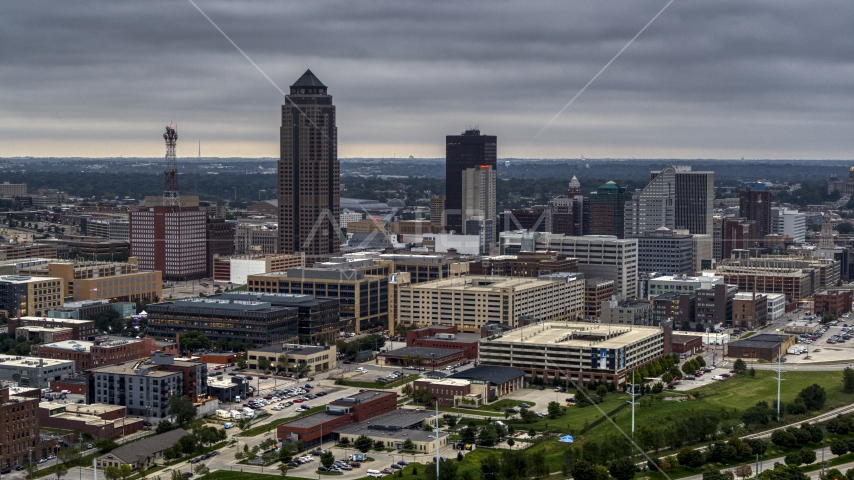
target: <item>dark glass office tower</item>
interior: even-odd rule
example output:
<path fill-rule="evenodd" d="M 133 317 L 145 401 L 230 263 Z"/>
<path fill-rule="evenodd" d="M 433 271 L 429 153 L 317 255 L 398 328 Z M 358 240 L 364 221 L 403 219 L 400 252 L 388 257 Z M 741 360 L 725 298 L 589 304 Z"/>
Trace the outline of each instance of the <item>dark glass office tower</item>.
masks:
<path fill-rule="evenodd" d="M 334 105 L 325 85 L 308 69 L 290 89 L 282 109 L 282 117 L 280 159 L 278 165 L 279 253 L 305 252 L 307 262 L 322 261 L 339 252 L 340 245 L 338 227 L 340 204 L 339 180 L 340 166 L 337 156 L 337 132 Z"/>
<path fill-rule="evenodd" d="M 482 165 L 488 165 L 497 170 L 497 136 L 481 135 L 479 130 L 467 130 L 460 135 L 446 135 L 446 195 L 445 206 L 447 231 L 455 230 L 458 234 L 462 234 L 462 174 L 464 170 Z"/>

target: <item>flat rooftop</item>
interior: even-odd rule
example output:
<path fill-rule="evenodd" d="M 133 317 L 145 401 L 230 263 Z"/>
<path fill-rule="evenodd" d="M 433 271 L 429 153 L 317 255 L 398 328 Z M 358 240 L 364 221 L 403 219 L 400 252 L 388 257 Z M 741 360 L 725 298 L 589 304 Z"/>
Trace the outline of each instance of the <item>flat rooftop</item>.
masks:
<path fill-rule="evenodd" d="M 17 329 L 24 329 L 30 332 L 57 332 L 72 331 L 71 327 L 37 326 L 22 326 Z"/>
<path fill-rule="evenodd" d="M 94 373 L 124 374 L 125 375 L 145 375 L 151 377 L 167 377 L 173 375 L 181 375 L 181 372 L 169 371 L 160 371 L 149 368 L 144 368 L 148 365 L 142 365 L 141 362 L 129 362 L 125 364 L 121 364 L 92 369 Z M 142 368 L 133 369 L 137 363 L 139 363 Z"/>
<path fill-rule="evenodd" d="M 443 338 L 438 338 L 434 335 L 419 338 L 415 339 L 416 341 L 421 340 L 434 340 L 451 342 L 472 343 L 479 341 L 482 337 L 478 334 L 474 333 L 454 333 L 455 338 L 451 339 Z"/>
<path fill-rule="evenodd" d="M 49 367 L 69 364 L 74 365 L 73 361 L 69 360 L 47 359 L 35 357 L 16 356 L 6 355 L 0 355 L 0 368 L 19 367 L 30 368 L 37 367 L 41 364 L 44 367 Z"/>
<path fill-rule="evenodd" d="M 471 381 L 467 379 L 453 378 L 444 378 L 431 382 L 431 385 L 438 385 L 453 386 L 460 387 L 470 385 Z"/>
<path fill-rule="evenodd" d="M 420 442 L 435 441 L 435 433 L 432 431 L 427 431 L 411 429 L 390 430 L 370 429 L 364 424 L 368 422 L 363 422 L 358 424 L 350 424 L 340 429 L 336 429 L 335 432 L 340 433 L 345 433 L 362 435 L 363 434 L 373 439 L 384 438 L 392 440 L 400 440 L 404 441 L 408 439 Z M 438 432 L 441 439 L 449 435 L 445 432 Z"/>
<path fill-rule="evenodd" d="M 404 357 L 408 355 L 412 356 L 413 358 L 420 355 L 425 362 L 429 362 L 431 358 L 431 354 L 435 356 L 435 359 L 439 359 L 463 353 L 463 350 L 441 348 L 412 346 L 410 347 L 405 347 L 379 354 L 379 356 L 390 357 Z"/>
<path fill-rule="evenodd" d="M 62 281 L 62 279 L 57 277 L 25 276 L 27 275 L 9 275 L 5 276 L 0 276 L 0 282 L 15 284 L 24 284 L 36 282 L 53 281 Z"/>
<path fill-rule="evenodd" d="M 95 322 L 92 320 L 68 319 L 62 318 L 40 317 L 30 316 L 24 316 L 20 319 L 32 322 L 35 321 L 48 323 L 65 324 L 72 325 L 91 324 Z"/>
<path fill-rule="evenodd" d="M 772 348 L 789 340 L 793 336 L 789 335 L 759 334 L 742 340 L 738 340 L 729 344 L 731 348 L 732 346 L 746 348 Z"/>
<path fill-rule="evenodd" d="M 58 349 L 81 352 L 90 352 L 91 348 L 95 343 L 91 341 L 73 340 L 68 340 L 64 341 L 56 342 L 36 346 L 39 348 L 51 348 Z M 24 328 L 33 328 L 31 327 L 21 327 Z"/>
<path fill-rule="evenodd" d="M 117 411 L 124 411 L 126 407 L 119 405 L 97 404 L 86 405 L 82 404 L 61 403 L 53 402 L 47 402 L 41 401 L 38 408 L 43 408 L 49 410 L 60 408 L 65 408 L 67 413 L 86 415 L 101 415 L 105 413 Z"/>
<path fill-rule="evenodd" d="M 415 409 L 400 409 L 375 417 L 373 417 L 363 422 L 348 425 L 335 430 L 335 432 L 345 431 L 363 428 L 370 426 L 378 430 L 387 429 L 405 429 L 416 426 L 420 429 L 422 424 L 426 419 L 435 417 L 435 413 L 429 410 Z"/>
<path fill-rule="evenodd" d="M 359 393 L 330 402 L 329 404 L 346 406 L 355 403 L 361 403 L 381 397 L 390 395 L 397 396 L 396 392 L 390 391 L 367 390 L 367 391 Z M 353 399 L 352 401 L 348 401 L 347 399 Z"/>
<path fill-rule="evenodd" d="M 596 348 L 618 348 L 662 334 L 662 330 L 657 327 L 635 326 L 631 327 L 615 326 L 611 324 L 600 324 L 573 322 L 542 322 L 529 326 L 518 328 L 502 333 L 500 337 L 490 340 L 482 338 L 481 343 L 517 343 L 547 345 L 563 345 L 577 347 L 590 347 L 592 341 Z"/>
<path fill-rule="evenodd" d="M 340 416 L 328 414 L 325 412 L 319 412 L 281 424 L 280 426 L 284 426 L 294 428 L 308 428 L 319 427 L 320 425 L 340 418 Z"/>
<path fill-rule="evenodd" d="M 443 279 L 445 280 L 434 280 L 412 285 L 412 288 L 423 290 L 449 290 L 465 292 L 481 292 L 485 293 L 496 292 L 505 289 L 511 289 L 514 291 L 518 291 L 541 288 L 544 284 L 549 284 L 558 280 L 546 280 L 537 278 L 523 277 L 503 277 L 481 276 L 466 276 L 466 277 Z"/>
<path fill-rule="evenodd" d="M 309 355 L 331 350 L 329 347 L 321 346 L 302 346 L 291 344 L 272 344 L 272 345 L 250 348 L 249 351 L 257 352 L 276 353 L 289 353 L 301 355 Z"/>

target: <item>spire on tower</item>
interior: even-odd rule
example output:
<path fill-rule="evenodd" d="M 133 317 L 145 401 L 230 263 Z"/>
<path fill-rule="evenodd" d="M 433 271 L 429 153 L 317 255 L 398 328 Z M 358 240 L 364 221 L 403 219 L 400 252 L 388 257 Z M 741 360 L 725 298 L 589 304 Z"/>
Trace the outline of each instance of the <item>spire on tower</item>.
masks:
<path fill-rule="evenodd" d="M 166 127 L 166 132 L 163 136 L 166 144 L 166 151 L 164 175 L 164 183 L 163 206 L 177 206 L 180 204 L 179 199 L 177 174 L 176 145 L 178 137 L 175 126 L 171 125 Z"/>

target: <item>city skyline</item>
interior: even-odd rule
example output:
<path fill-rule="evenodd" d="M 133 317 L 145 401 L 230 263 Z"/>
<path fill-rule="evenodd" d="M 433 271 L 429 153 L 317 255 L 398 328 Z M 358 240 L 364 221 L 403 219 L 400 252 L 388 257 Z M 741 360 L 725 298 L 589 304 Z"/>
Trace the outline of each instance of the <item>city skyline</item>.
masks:
<path fill-rule="evenodd" d="M 598 77 L 593 77 L 667 4 L 664 0 L 626 4 L 603 2 L 565 6 L 473 3 L 425 9 L 420 4 L 362 5 L 330 2 L 286 8 L 273 3 L 197 5 L 281 87 L 307 69 L 336 84 L 336 98 L 342 108 L 339 157 L 442 157 L 442 137 L 475 126 L 502 138 L 502 158 L 757 158 L 824 159 L 850 157 L 852 129 L 849 64 L 851 46 L 834 40 L 844 37 L 852 6 L 841 2 L 819 9 L 793 2 L 717 2 L 710 4 L 673 3 Z M 7 67 L 0 74 L 0 93 L 7 99 L 0 125 L 0 156 L 162 156 L 154 133 L 170 120 L 179 125 L 188 150 L 200 140 L 204 157 L 278 157 L 275 106 L 284 101 L 278 91 L 188 2 L 117 6 L 95 2 L 45 7 L 38 2 L 2 6 L 0 51 Z M 537 133 L 593 78 L 597 80 L 537 138 Z"/>

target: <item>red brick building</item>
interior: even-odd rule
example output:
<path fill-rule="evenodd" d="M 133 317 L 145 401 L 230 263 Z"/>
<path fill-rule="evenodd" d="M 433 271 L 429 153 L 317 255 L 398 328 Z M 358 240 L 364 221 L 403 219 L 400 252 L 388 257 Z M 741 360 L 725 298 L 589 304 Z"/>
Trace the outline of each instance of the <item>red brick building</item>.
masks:
<path fill-rule="evenodd" d="M 25 326 L 40 326 L 50 328 L 72 328 L 72 339 L 77 340 L 87 340 L 94 337 L 97 333 L 95 322 L 91 320 L 84 320 L 36 317 L 23 317 L 21 318 L 10 318 L 8 324 L 8 332 L 10 337 L 15 337 L 15 331 L 18 327 Z"/>
<path fill-rule="evenodd" d="M 456 327 L 442 326 L 432 326 L 408 331 L 406 334 L 406 341 L 407 347 L 417 347 L 440 348 L 452 350 L 463 350 L 466 359 L 475 360 L 478 354 L 478 345 L 481 335 L 472 333 L 456 333 Z M 423 359 L 424 363 L 429 363 L 429 359 Z"/>
<path fill-rule="evenodd" d="M 702 337 L 698 335 L 681 335 L 675 334 L 670 337 L 671 347 L 671 352 L 680 354 L 681 355 L 689 356 L 702 350 Z"/>
<path fill-rule="evenodd" d="M 4 440 L 0 446 L 0 464 L 4 469 L 27 462 L 29 452 L 33 451 L 33 459 L 37 456 L 36 448 L 39 442 L 39 425 L 37 411 L 39 398 L 29 398 L 9 395 L 11 391 L 7 388 L 0 390 L 0 424 L 5 425 L 6 429 Z"/>
<path fill-rule="evenodd" d="M 840 317 L 844 313 L 848 313 L 852 311 L 852 301 L 854 301 L 854 291 L 850 290 L 824 290 L 814 294 L 814 312 L 817 314 L 832 314 Z"/>
<path fill-rule="evenodd" d="M 320 443 L 321 436 L 325 439 L 331 438 L 333 430 L 354 423 L 362 422 L 368 419 L 397 410 L 397 394 L 393 392 L 369 390 L 349 397 L 336 400 L 328 404 L 325 411 L 304 417 L 277 426 L 277 438 L 290 441 L 303 441 L 306 447 L 310 447 Z"/>
<path fill-rule="evenodd" d="M 81 372 L 92 368 L 116 364 L 132 360 L 147 358 L 154 352 L 160 350 L 152 338 L 134 339 L 129 338 L 120 340 L 110 339 L 97 339 L 92 342 L 71 340 L 31 346 L 31 354 L 43 358 L 75 361 L 75 371 Z"/>
<path fill-rule="evenodd" d="M 455 407 L 455 397 L 463 397 L 471 394 L 471 382 L 467 380 L 457 379 L 442 379 L 440 380 L 419 380 L 415 381 L 413 386 L 416 391 L 426 389 L 432 398 L 438 402 L 439 406 L 446 407 Z"/>
<path fill-rule="evenodd" d="M 137 432 L 143 428 L 144 420 L 140 418 L 126 418 L 126 407 L 115 405 L 95 404 L 89 405 L 42 402 L 39 406 L 38 411 L 39 425 L 44 427 L 82 432 L 91 435 L 94 439 L 115 438 Z"/>

